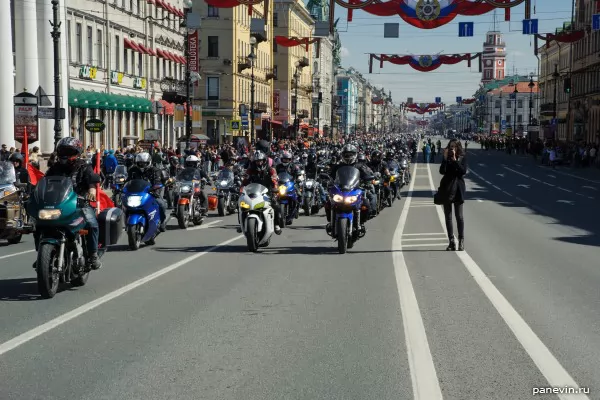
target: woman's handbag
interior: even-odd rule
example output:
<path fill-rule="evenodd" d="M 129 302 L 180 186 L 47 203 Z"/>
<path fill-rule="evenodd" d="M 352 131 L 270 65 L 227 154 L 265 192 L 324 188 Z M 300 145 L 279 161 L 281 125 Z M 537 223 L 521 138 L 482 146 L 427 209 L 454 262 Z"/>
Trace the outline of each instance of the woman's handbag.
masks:
<path fill-rule="evenodd" d="M 434 195 L 434 204 L 439 205 L 450 203 L 453 201 L 456 195 L 457 187 L 457 178 L 453 178 L 451 181 L 446 183 L 442 177 L 438 191 Z"/>

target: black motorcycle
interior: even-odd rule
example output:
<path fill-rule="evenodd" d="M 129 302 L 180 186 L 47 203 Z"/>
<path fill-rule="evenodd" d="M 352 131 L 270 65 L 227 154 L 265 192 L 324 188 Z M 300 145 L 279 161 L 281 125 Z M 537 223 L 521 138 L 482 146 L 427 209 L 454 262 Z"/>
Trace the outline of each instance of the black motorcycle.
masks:
<path fill-rule="evenodd" d="M 215 179 L 215 185 L 218 199 L 217 208 L 219 216 L 223 216 L 226 214 L 232 214 L 237 211 L 239 195 L 239 190 L 241 183 L 236 177 L 233 171 L 225 169 L 219 172 Z"/>

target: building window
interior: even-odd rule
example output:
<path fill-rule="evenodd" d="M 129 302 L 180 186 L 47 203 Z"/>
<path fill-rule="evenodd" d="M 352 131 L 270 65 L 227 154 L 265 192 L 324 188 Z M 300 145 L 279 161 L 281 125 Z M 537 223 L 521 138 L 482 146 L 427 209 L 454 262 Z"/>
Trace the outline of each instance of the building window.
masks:
<path fill-rule="evenodd" d="M 76 62 L 81 63 L 82 61 L 82 24 L 77 22 L 76 27 L 76 47 L 77 45 L 76 54 Z"/>
<path fill-rule="evenodd" d="M 522 123 L 523 121 L 523 115 L 519 115 L 521 114 L 517 115 L 517 123 Z"/>
<path fill-rule="evenodd" d="M 87 57 L 87 62 L 89 65 L 93 65 L 93 31 L 91 26 L 87 26 Z"/>
<path fill-rule="evenodd" d="M 160 59 L 158 58 L 156 58 L 156 66 L 155 75 L 154 77 L 158 79 L 160 76 Z"/>
<path fill-rule="evenodd" d="M 219 100 L 220 84 L 220 78 L 218 77 L 207 77 L 207 99 L 210 100 Z"/>
<path fill-rule="evenodd" d="M 118 71 L 120 70 L 120 38 L 117 34 L 115 37 L 115 70 Z"/>
<path fill-rule="evenodd" d="M 278 50 L 278 46 L 276 41 L 274 39 L 273 42 L 273 52 L 277 52 Z"/>
<path fill-rule="evenodd" d="M 276 13 L 273 13 L 273 25 L 274 27 L 278 27 L 278 13 L 274 12 Z"/>
<path fill-rule="evenodd" d="M 208 57 L 219 57 L 218 46 L 218 36 L 208 36 Z"/>
<path fill-rule="evenodd" d="M 508 109 L 512 108 L 512 104 L 511 100 L 507 100 L 506 103 L 506 108 Z"/>
<path fill-rule="evenodd" d="M 213 6 L 209 5 L 208 8 L 207 16 L 210 17 L 219 17 L 219 9 Z"/>
<path fill-rule="evenodd" d="M 128 73 L 128 65 L 129 67 L 128 60 L 128 50 L 125 48 L 124 47 L 123 54 L 124 67 L 123 71 L 124 73 Z"/>
<path fill-rule="evenodd" d="M 97 63 L 98 67 L 102 68 L 103 66 L 103 37 L 102 30 L 98 29 L 97 32 L 97 47 L 96 51 L 97 55 Z"/>
<path fill-rule="evenodd" d="M 512 117 L 512 115 L 508 114 L 505 116 L 507 124 L 509 124 L 513 121 L 511 121 Z"/>
<path fill-rule="evenodd" d="M 72 61 L 71 44 L 72 37 L 71 34 L 72 34 L 71 29 L 71 22 L 69 19 L 67 22 L 67 44 L 68 58 L 70 62 Z"/>
<path fill-rule="evenodd" d="M 501 108 L 501 102 L 500 100 L 496 100 L 495 103 L 495 108 L 499 108 L 497 109 Z"/>
<path fill-rule="evenodd" d="M 523 100 L 518 100 L 517 103 L 517 107 L 519 108 L 523 108 Z"/>
<path fill-rule="evenodd" d="M 142 53 L 138 53 L 138 76 L 142 77 L 143 75 L 143 57 Z"/>

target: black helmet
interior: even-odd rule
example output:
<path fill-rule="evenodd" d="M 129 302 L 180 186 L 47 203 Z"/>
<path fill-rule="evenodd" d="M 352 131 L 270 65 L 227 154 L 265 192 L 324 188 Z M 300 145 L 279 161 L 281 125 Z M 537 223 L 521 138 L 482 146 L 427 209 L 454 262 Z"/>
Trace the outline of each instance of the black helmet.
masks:
<path fill-rule="evenodd" d="M 24 159 L 23 155 L 19 152 L 15 152 L 10 155 L 9 160 L 11 162 L 20 162 L 22 165 L 24 161 Z"/>
<path fill-rule="evenodd" d="M 311 152 L 308 156 L 307 162 L 310 163 L 315 163 L 317 159 L 317 158 L 316 154 L 312 153 Z"/>
<path fill-rule="evenodd" d="M 58 160 L 61 164 L 72 163 L 80 156 L 83 150 L 83 146 L 80 140 L 76 138 L 72 137 L 64 137 L 57 143 L 56 150 Z"/>
<path fill-rule="evenodd" d="M 381 159 L 381 155 L 382 155 L 380 151 L 378 150 L 374 150 L 371 154 L 371 161 L 380 161 Z"/>
<path fill-rule="evenodd" d="M 358 153 L 356 146 L 352 145 L 353 144 L 349 144 L 344 146 L 341 153 L 342 161 L 346 164 L 353 164 L 356 162 Z"/>

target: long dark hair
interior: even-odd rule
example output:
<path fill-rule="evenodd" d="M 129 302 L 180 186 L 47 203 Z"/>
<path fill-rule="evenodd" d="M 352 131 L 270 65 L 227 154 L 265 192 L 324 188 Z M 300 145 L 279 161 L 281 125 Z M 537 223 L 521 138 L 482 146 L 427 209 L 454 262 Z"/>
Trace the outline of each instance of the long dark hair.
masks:
<path fill-rule="evenodd" d="M 455 149 L 457 158 L 463 156 L 464 152 L 461 141 L 456 139 L 451 139 L 446 148 L 447 149 L 449 150 L 453 148 Z"/>

